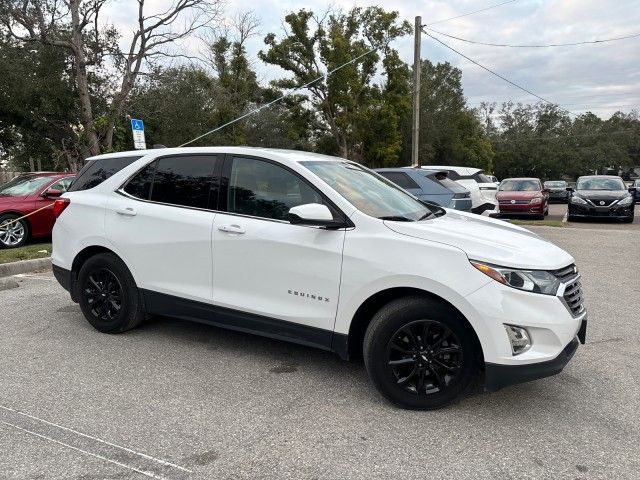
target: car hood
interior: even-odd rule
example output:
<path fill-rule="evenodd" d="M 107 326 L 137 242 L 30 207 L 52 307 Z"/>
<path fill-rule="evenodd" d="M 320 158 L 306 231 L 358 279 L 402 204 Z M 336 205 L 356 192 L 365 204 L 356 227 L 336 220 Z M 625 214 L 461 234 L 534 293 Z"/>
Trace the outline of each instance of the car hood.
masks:
<path fill-rule="evenodd" d="M 498 191 L 496 195 L 497 199 L 529 199 L 542 196 L 541 192 L 537 191 Z"/>
<path fill-rule="evenodd" d="M 465 252 L 469 259 L 478 260 L 501 266 L 531 269 L 553 270 L 562 268 L 574 262 L 573 257 L 559 247 L 530 231 L 507 222 L 463 212 L 447 210 L 447 214 L 440 217 L 418 222 L 406 222 L 384 221 L 385 225 L 390 229 L 400 234 L 457 247 Z"/>
<path fill-rule="evenodd" d="M 592 200 L 611 200 L 620 199 L 625 197 L 629 195 L 629 192 L 626 190 L 578 190 L 574 193 L 580 197 Z"/>

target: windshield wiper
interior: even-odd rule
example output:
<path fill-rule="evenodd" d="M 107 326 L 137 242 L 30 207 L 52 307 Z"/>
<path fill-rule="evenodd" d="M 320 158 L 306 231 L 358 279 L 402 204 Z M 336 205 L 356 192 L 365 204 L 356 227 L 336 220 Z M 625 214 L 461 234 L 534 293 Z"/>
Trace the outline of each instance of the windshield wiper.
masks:
<path fill-rule="evenodd" d="M 418 221 L 426 220 L 427 219 L 432 217 L 436 217 L 437 215 L 433 212 L 430 211 L 428 212 L 417 220 Z"/>
<path fill-rule="evenodd" d="M 378 217 L 378 219 L 385 220 L 394 221 L 413 222 L 414 220 L 404 216 L 395 215 L 392 215 L 388 216 L 384 216 Z"/>

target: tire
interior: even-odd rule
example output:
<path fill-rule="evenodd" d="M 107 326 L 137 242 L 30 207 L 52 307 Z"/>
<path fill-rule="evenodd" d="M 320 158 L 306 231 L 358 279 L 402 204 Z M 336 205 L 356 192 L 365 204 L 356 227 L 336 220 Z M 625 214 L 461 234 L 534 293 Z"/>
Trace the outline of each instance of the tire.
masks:
<path fill-rule="evenodd" d="M 630 216 L 630 217 L 625 218 L 621 221 L 624 223 L 633 223 L 634 219 L 634 216 Z"/>
<path fill-rule="evenodd" d="M 29 225 L 26 219 L 22 219 L 15 222 L 15 220 L 21 217 L 15 214 L 5 214 L 0 216 L 0 248 L 17 248 L 23 246 L 27 241 L 29 237 Z"/>
<path fill-rule="evenodd" d="M 96 329 L 104 333 L 120 333 L 134 328 L 140 324 L 145 317 L 141 295 L 130 272 L 124 263 L 116 255 L 109 253 L 102 253 L 89 258 L 82 266 L 78 275 L 77 292 L 81 309 L 88 322 Z"/>
<path fill-rule="evenodd" d="M 465 390 L 476 371 L 478 354 L 475 341 L 463 318 L 446 306 L 423 297 L 407 297 L 390 302 L 377 312 L 368 327 L 365 335 L 363 349 L 365 366 L 373 383 L 380 393 L 392 403 L 403 408 L 428 410 L 440 408 L 452 402 Z M 413 343 L 408 332 L 413 333 Z M 428 338 L 429 342 L 423 342 L 423 338 Z M 451 368 L 454 373 L 447 375 Z M 423 350 L 418 353 L 420 344 Z"/>

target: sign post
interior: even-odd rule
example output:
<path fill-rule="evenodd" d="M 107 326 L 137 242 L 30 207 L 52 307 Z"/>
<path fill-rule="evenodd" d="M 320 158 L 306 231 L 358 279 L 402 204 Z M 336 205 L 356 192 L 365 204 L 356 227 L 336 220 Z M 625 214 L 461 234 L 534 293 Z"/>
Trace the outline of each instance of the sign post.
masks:
<path fill-rule="evenodd" d="M 138 150 L 146 150 L 146 145 L 144 131 L 144 124 L 142 120 L 138 119 L 133 119 L 132 117 L 131 122 L 134 144 L 134 148 Z"/>

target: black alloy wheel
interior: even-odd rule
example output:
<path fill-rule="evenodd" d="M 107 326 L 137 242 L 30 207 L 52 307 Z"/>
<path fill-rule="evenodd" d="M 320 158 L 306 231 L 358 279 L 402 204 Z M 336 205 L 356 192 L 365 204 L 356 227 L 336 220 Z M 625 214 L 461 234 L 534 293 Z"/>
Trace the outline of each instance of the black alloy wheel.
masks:
<path fill-rule="evenodd" d="M 110 322 L 114 320 L 122 309 L 122 287 L 116 276 L 109 270 L 105 268 L 93 272 L 87 276 L 83 290 L 83 294 L 92 314 L 102 321 Z"/>
<path fill-rule="evenodd" d="M 456 400 L 470 383 L 483 359 L 479 344 L 471 326 L 458 311 L 441 301 L 423 296 L 408 296 L 389 302 L 374 315 L 366 331 L 363 343 L 363 353 L 366 369 L 373 383 L 381 394 L 395 405 L 410 409 L 438 409 Z"/>
<path fill-rule="evenodd" d="M 106 333 L 119 333 L 134 328 L 142 322 L 145 316 L 141 294 L 129 270 L 122 260 L 112 253 L 101 253 L 87 259 L 80 269 L 76 286 L 77 297 L 82 311 L 88 322 L 99 331 Z"/>
<path fill-rule="evenodd" d="M 458 379 L 460 374 L 463 360 L 463 352 L 459 340 L 452 330 L 442 323 L 435 320 L 418 320 L 407 324 L 398 329 L 388 342 L 387 349 L 387 364 L 391 374 L 396 380 L 398 385 L 405 391 L 418 396 L 423 396 L 442 391 Z"/>

